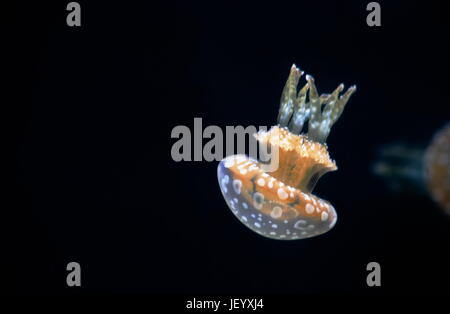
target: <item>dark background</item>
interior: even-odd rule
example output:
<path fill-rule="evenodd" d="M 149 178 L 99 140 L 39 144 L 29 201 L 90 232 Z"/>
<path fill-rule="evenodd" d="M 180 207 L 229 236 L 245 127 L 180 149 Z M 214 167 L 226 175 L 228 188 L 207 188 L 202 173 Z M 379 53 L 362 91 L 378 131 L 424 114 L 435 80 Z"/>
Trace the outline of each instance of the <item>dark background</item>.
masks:
<path fill-rule="evenodd" d="M 126 293 L 237 294 L 293 293 L 386 294 L 448 294 L 450 219 L 425 195 L 391 192 L 370 172 L 378 147 L 390 141 L 408 141 L 425 146 L 435 132 L 448 121 L 448 15 L 440 2 L 406 1 L 381 1 L 382 26 L 370 28 L 366 23 L 366 1 L 221 2 L 168 2 L 165 6 L 124 1 L 81 1 L 82 28 L 71 28 L 66 25 L 66 1 L 51 4 L 19 2 L 8 17 L 8 32 L 12 45 L 11 107 L 11 128 L 16 151 L 13 202 L 4 209 L 15 216 L 6 241 L 11 253 L 5 257 L 12 270 L 14 294 Z M 178 125 L 193 127 L 193 117 L 203 117 L 203 125 L 273 125 L 276 121 L 280 94 L 292 62 L 315 77 L 320 92 L 330 92 L 341 82 L 359 87 L 328 139 L 330 154 L 340 169 L 321 178 L 314 193 L 332 202 L 339 214 L 337 226 L 325 235 L 305 240 L 280 242 L 264 238 L 244 227 L 231 213 L 221 195 L 216 176 L 217 162 L 174 162 L 170 156 L 172 128 Z M 65 266 L 73 260 L 82 264 L 82 288 L 67 288 Z M 382 265 L 382 288 L 368 288 L 366 284 L 366 264 L 374 260 Z"/>

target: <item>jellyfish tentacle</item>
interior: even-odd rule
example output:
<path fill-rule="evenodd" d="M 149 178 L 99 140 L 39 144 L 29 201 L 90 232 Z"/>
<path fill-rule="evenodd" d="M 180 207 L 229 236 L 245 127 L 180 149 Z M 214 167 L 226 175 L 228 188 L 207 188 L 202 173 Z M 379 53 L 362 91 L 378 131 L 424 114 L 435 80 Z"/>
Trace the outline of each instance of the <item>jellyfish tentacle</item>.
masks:
<path fill-rule="evenodd" d="M 289 125 L 289 130 L 293 133 L 298 135 L 301 131 L 306 120 L 309 118 L 310 114 L 309 102 L 306 102 L 307 93 L 309 89 L 309 85 L 307 82 L 299 92 L 296 100 L 295 101 L 295 107 L 293 115 L 291 121 Z"/>
<path fill-rule="evenodd" d="M 308 135 L 313 138 L 322 143 L 324 143 L 330 131 L 331 127 L 335 121 L 333 119 L 333 115 L 335 108 L 337 100 L 338 102 L 339 93 L 344 89 L 344 84 L 340 84 L 333 92 L 333 93 L 329 95 L 325 98 L 323 102 L 324 106 L 321 115 L 320 122 L 317 129 L 311 130 L 311 133 L 308 129 Z"/>
<path fill-rule="evenodd" d="M 324 97 L 320 97 L 314 82 L 314 78 L 310 75 L 306 75 L 306 78 L 310 86 L 309 93 L 309 99 L 311 110 L 311 115 L 309 119 L 308 128 L 308 137 L 314 140 L 319 137 L 318 132 L 322 119 L 322 106 L 324 101 L 325 101 Z"/>
<path fill-rule="evenodd" d="M 340 84 L 331 95 L 320 95 L 318 103 L 316 100 L 316 88 L 312 89 L 315 93 L 308 95 L 310 96 L 310 100 L 317 108 L 309 121 L 307 136 L 311 139 L 324 144 L 332 127 L 340 117 L 347 103 L 351 96 L 356 90 L 356 86 L 354 85 L 349 88 L 343 95 L 339 96 L 340 92 L 344 89 L 344 84 Z M 314 80 L 310 77 L 309 84 L 314 84 Z M 323 110 L 321 109 L 323 104 Z"/>
<path fill-rule="evenodd" d="M 325 94 L 319 95 L 314 78 L 310 75 L 306 75 L 307 82 L 296 96 L 297 86 L 300 78 L 304 72 L 297 68 L 294 64 L 291 68 L 290 74 L 283 90 L 280 102 L 280 108 L 278 118 L 278 123 L 281 127 L 285 127 L 294 134 L 299 135 L 308 121 L 308 128 L 307 135 L 310 139 L 324 144 L 332 127 L 339 118 L 343 111 L 346 104 L 356 89 L 355 85 L 351 86 L 343 95 L 339 95 L 344 89 L 344 84 L 340 84 L 331 94 Z"/>
<path fill-rule="evenodd" d="M 330 96 L 326 103 L 322 113 L 322 116 L 328 119 L 331 119 L 331 115 L 336 102 L 338 100 L 340 92 L 344 89 L 344 84 L 341 83 L 333 92 Z"/>
<path fill-rule="evenodd" d="M 299 80 L 303 73 L 302 71 L 293 64 L 291 68 L 290 74 L 283 90 L 280 102 L 280 108 L 278 118 L 278 123 L 283 127 L 287 126 L 291 118 L 293 113 L 294 103 L 296 99 L 297 91 L 297 87 Z"/>
<path fill-rule="evenodd" d="M 338 120 L 342 113 L 347 103 L 351 96 L 356 90 L 356 85 L 352 85 L 343 95 L 338 98 L 340 99 L 336 102 L 335 109 L 333 110 L 332 119 L 332 125 Z"/>
<path fill-rule="evenodd" d="M 356 90 L 356 86 L 354 85 L 349 88 L 343 95 L 338 98 L 340 92 L 344 89 L 344 85 L 340 84 L 329 99 L 326 105 L 322 114 L 322 123 L 317 134 L 315 139 L 323 144 L 325 142 L 330 132 L 332 126 L 334 125 L 341 115 L 350 97 Z"/>

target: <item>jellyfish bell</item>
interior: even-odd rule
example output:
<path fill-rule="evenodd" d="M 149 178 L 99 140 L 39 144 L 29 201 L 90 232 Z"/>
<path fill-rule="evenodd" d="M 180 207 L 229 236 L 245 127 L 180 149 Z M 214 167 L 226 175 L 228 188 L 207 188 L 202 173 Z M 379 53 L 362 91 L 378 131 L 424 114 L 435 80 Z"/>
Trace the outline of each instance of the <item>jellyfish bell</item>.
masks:
<path fill-rule="evenodd" d="M 237 218 L 253 231 L 270 238 L 291 240 L 311 237 L 326 232 L 333 227 L 337 219 L 337 215 L 332 205 L 328 202 L 317 197 L 311 193 L 314 184 L 320 176 L 328 171 L 336 170 L 335 164 L 329 157 L 323 145 L 319 144 L 314 148 L 315 143 L 310 141 L 303 136 L 293 135 L 286 130 L 275 126 L 270 131 L 259 133 L 257 137 L 259 141 L 272 141 L 273 144 L 283 138 L 280 144 L 280 161 L 279 168 L 275 171 L 270 173 L 264 172 L 260 162 L 244 155 L 229 156 L 219 163 L 218 175 L 223 195 L 228 205 Z M 291 140 L 284 140 L 285 136 Z"/>
<path fill-rule="evenodd" d="M 325 142 L 332 126 L 338 119 L 351 95 L 356 89 L 353 85 L 343 95 L 339 95 L 344 87 L 342 83 L 332 94 L 319 96 L 313 78 L 307 75 L 307 84 L 297 93 L 298 82 L 303 72 L 293 65 L 282 94 L 277 126 L 273 126 L 269 131 L 261 131 L 254 136 L 263 146 L 276 147 L 279 165 L 275 171 L 269 173 L 262 162 L 245 155 L 228 156 L 218 164 L 218 178 L 221 191 L 230 209 L 239 220 L 248 227 L 259 234 L 272 239 L 291 240 L 309 238 L 329 231 L 337 221 L 336 211 L 330 203 L 312 194 L 313 189 L 319 178 L 327 172 L 337 170 L 336 164 L 330 157 Z M 300 134 L 306 123 L 308 128 L 307 134 Z"/>

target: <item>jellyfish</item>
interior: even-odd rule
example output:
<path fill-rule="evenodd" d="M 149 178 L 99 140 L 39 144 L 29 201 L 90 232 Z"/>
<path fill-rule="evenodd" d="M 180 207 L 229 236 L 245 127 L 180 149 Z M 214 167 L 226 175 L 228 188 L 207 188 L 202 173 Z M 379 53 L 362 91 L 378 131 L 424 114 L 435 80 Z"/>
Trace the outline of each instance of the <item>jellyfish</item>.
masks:
<path fill-rule="evenodd" d="M 350 97 L 357 89 L 353 85 L 343 94 L 344 85 L 340 84 L 332 93 L 319 95 L 313 76 L 306 75 L 306 84 L 297 92 L 298 83 L 304 72 L 294 65 L 291 68 L 290 73 L 282 93 L 277 123 L 270 130 L 257 132 L 255 136 L 258 142 L 278 152 L 278 169 L 268 172 L 262 161 L 242 154 L 225 157 L 218 165 L 218 178 L 221 191 L 226 202 L 233 213 L 244 225 L 264 237 L 281 240 L 292 240 L 308 238 L 322 234 L 332 229 L 337 220 L 337 214 L 333 206 L 327 201 L 312 194 L 314 187 L 321 176 L 328 172 L 337 170 L 336 163 L 330 157 L 325 143 L 333 124 L 337 121 Z M 307 132 L 301 131 L 307 128 Z"/>
<path fill-rule="evenodd" d="M 444 212 L 450 215 L 450 123 L 448 123 L 437 131 L 431 140 L 427 145 L 421 145 L 405 142 L 396 142 L 386 144 L 380 147 L 375 161 L 372 167 L 373 173 L 384 180 L 387 187 L 395 192 L 408 193 L 419 195 L 429 195 Z"/>
<path fill-rule="evenodd" d="M 449 123 L 436 133 L 426 150 L 424 158 L 425 164 L 424 171 L 425 169 L 425 181 L 429 192 L 433 200 L 450 216 L 450 123 Z"/>

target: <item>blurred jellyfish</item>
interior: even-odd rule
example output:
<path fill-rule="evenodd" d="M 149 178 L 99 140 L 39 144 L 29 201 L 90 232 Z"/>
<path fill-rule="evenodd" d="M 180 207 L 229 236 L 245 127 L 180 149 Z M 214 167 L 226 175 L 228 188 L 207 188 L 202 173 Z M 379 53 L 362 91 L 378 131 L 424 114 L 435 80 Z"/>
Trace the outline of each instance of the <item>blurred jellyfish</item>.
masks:
<path fill-rule="evenodd" d="M 416 194 L 430 195 L 433 200 L 450 216 L 450 122 L 436 133 L 431 141 L 425 149 L 420 145 L 401 142 L 386 144 L 379 149 L 376 161 L 372 166 L 372 170 L 374 174 L 384 179 L 388 188 L 395 192 L 408 192 Z"/>
<path fill-rule="evenodd" d="M 433 138 L 425 153 L 425 180 L 429 191 L 433 199 L 450 215 L 450 123 L 437 132 Z"/>

